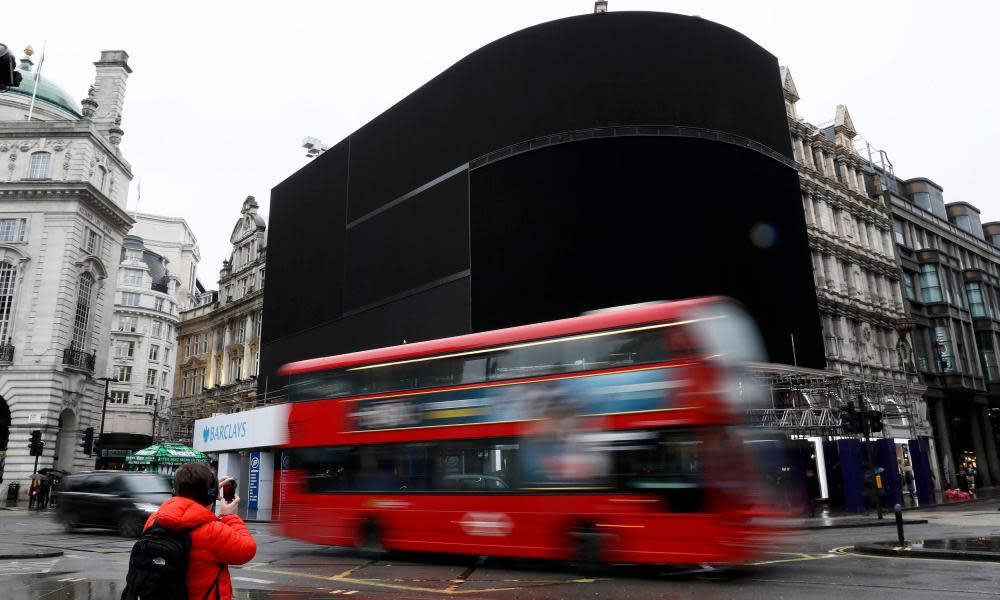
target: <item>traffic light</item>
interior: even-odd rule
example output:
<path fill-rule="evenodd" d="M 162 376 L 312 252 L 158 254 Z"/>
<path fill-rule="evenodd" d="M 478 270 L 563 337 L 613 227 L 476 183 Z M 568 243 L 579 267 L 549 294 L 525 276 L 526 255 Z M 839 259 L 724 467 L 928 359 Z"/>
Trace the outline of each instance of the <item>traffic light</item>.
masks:
<path fill-rule="evenodd" d="M 94 448 L 94 427 L 89 427 L 84 430 L 84 435 L 82 445 L 83 451 L 85 455 L 89 456 L 93 454 Z"/>
<path fill-rule="evenodd" d="M 859 422 L 859 413 L 856 412 L 852 403 L 850 403 L 840 411 L 840 421 L 843 432 L 847 434 L 853 434 L 860 433 L 862 429 Z"/>
<path fill-rule="evenodd" d="M 0 92 L 10 87 L 18 87 L 22 80 L 22 75 L 16 68 L 16 62 L 13 54 L 6 45 L 0 44 Z"/>
<path fill-rule="evenodd" d="M 44 443 L 41 439 L 42 432 L 39 430 L 33 430 L 30 435 L 30 442 L 28 446 L 30 456 L 41 456 L 44 447 Z"/>
<path fill-rule="evenodd" d="M 884 426 L 883 419 L 883 411 L 871 410 L 866 412 L 866 417 L 868 420 L 869 431 L 873 433 L 877 433 L 882 431 Z"/>

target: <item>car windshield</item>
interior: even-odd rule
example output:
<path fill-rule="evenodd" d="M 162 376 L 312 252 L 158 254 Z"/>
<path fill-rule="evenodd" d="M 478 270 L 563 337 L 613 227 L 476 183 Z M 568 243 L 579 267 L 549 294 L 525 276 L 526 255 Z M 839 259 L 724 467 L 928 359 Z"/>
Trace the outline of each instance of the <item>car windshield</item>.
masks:
<path fill-rule="evenodd" d="M 157 493 L 171 493 L 171 488 L 169 482 L 163 477 L 156 475 L 142 475 L 138 476 L 130 476 L 126 477 L 126 486 L 131 492 L 148 494 Z"/>

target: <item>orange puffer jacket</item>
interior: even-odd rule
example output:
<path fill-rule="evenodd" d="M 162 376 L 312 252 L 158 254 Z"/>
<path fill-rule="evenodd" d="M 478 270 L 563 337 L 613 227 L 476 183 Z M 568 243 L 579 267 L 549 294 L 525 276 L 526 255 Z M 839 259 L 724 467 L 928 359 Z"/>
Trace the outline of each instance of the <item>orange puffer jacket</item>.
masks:
<path fill-rule="evenodd" d="M 172 531 L 191 529 L 191 550 L 187 574 L 188 597 L 197 600 L 204 598 L 219 572 L 220 566 L 232 564 L 239 565 L 250 561 L 256 553 L 256 543 L 242 519 L 236 515 L 226 515 L 221 518 L 193 500 L 182 497 L 172 497 L 161 505 L 158 511 L 150 516 L 144 528 L 150 527 L 155 520 L 163 527 Z M 228 569 L 224 568 L 219 579 L 219 599 L 232 600 L 232 587 Z M 209 597 L 216 598 L 214 591 Z"/>

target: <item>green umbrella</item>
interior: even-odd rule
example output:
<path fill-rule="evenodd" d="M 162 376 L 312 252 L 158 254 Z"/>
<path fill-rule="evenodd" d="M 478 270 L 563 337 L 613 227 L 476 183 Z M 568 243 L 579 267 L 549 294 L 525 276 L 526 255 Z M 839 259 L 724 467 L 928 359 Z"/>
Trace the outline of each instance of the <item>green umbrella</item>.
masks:
<path fill-rule="evenodd" d="M 203 453 L 183 444 L 173 443 L 158 443 L 126 456 L 125 462 L 129 470 L 151 470 L 148 468 L 163 465 L 170 465 L 177 466 L 190 462 L 196 462 L 211 463 L 211 458 Z"/>

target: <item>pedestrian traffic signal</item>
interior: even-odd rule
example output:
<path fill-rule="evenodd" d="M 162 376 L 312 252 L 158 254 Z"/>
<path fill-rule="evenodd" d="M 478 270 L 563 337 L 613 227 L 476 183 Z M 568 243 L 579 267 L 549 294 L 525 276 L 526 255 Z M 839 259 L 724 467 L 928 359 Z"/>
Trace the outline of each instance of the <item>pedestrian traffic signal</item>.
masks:
<path fill-rule="evenodd" d="M 84 435 L 82 445 L 83 451 L 85 455 L 89 456 L 93 454 L 94 448 L 94 427 L 89 427 L 84 430 Z"/>
<path fill-rule="evenodd" d="M 44 447 L 44 443 L 41 439 L 42 432 L 39 430 L 33 430 L 30 435 L 30 442 L 28 446 L 30 456 L 41 456 Z"/>
<path fill-rule="evenodd" d="M 22 80 L 22 75 L 16 68 L 16 62 L 13 54 L 6 45 L 0 44 L 0 92 L 10 87 L 18 87 Z"/>

